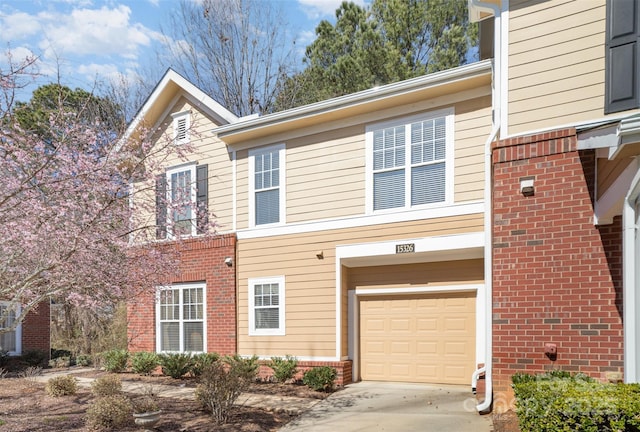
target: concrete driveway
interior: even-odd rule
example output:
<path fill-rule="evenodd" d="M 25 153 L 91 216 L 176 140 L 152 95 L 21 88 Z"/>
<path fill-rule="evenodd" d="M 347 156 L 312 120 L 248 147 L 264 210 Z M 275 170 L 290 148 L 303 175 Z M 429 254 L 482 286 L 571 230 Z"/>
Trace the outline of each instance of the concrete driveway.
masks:
<path fill-rule="evenodd" d="M 493 430 L 491 416 L 480 416 L 475 410 L 476 401 L 468 386 L 427 385 L 417 384 L 369 382 L 361 382 L 348 385 L 344 390 L 332 395 L 281 429 L 281 431 L 329 432 L 382 431 L 407 432 L 416 431 L 489 432 Z"/>

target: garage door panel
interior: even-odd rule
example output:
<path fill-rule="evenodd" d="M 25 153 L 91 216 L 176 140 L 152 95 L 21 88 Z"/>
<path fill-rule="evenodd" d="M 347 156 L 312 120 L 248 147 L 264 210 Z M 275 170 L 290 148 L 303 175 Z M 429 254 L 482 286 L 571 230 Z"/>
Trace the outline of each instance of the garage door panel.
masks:
<path fill-rule="evenodd" d="M 448 293 L 446 294 L 365 298 L 360 301 L 360 345 L 361 379 L 368 380 L 399 381 L 461 384 L 467 384 L 475 368 L 475 293 Z"/>

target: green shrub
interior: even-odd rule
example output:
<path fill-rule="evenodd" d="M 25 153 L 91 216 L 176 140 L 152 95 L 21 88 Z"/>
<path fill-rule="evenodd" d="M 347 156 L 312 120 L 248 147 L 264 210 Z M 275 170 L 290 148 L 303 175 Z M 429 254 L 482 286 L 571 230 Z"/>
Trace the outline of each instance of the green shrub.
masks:
<path fill-rule="evenodd" d="M 127 366 L 127 363 L 129 355 L 128 351 L 119 349 L 114 349 L 102 353 L 103 365 L 106 371 L 115 373 L 119 373 L 125 371 Z"/>
<path fill-rule="evenodd" d="M 116 375 L 105 375 L 98 378 L 92 382 L 91 387 L 91 391 L 94 396 L 99 397 L 118 395 L 122 392 L 122 383 L 120 377 Z"/>
<path fill-rule="evenodd" d="M 159 359 L 157 354 L 152 352 L 135 352 L 131 357 L 131 364 L 132 370 L 136 373 L 143 375 L 149 375 L 156 369 L 159 364 Z"/>
<path fill-rule="evenodd" d="M 240 394 L 248 387 L 249 381 L 246 376 L 242 376 L 243 368 L 226 368 L 222 362 L 216 362 L 205 367 L 200 377 L 195 393 L 196 400 L 202 405 L 204 409 L 210 413 L 214 421 L 218 424 L 222 424 L 226 422 L 233 405 Z"/>
<path fill-rule="evenodd" d="M 31 349 L 33 350 L 28 350 L 23 353 L 20 359 L 28 366 L 38 367 L 39 366 L 45 366 L 49 355 L 47 351 L 36 349 Z"/>
<path fill-rule="evenodd" d="M 53 348 L 51 349 L 50 358 L 54 359 L 62 357 L 67 357 L 71 358 L 72 357 L 72 353 L 68 350 L 62 349 L 57 349 Z"/>
<path fill-rule="evenodd" d="M 233 370 L 235 374 L 237 374 L 247 380 L 248 382 L 255 381 L 258 374 L 259 366 L 258 357 L 254 355 L 250 358 L 244 358 L 236 354 L 232 356 L 225 356 L 223 361 L 229 365 L 231 370 Z"/>
<path fill-rule="evenodd" d="M 47 394 L 53 397 L 56 397 L 76 394 L 77 390 L 77 382 L 76 378 L 69 375 L 64 375 L 51 378 L 47 381 L 45 388 Z"/>
<path fill-rule="evenodd" d="M 1 367 L 5 366 L 8 362 L 10 358 L 8 351 L 2 350 L 0 350 L 0 367 Z"/>
<path fill-rule="evenodd" d="M 604 384 L 582 375 L 543 374 L 535 377 L 520 375 L 515 378 L 513 387 L 516 398 L 516 410 L 520 423 L 521 432 L 534 432 L 576 431 L 593 432 L 609 431 L 613 432 L 636 431 L 640 429 L 640 384 Z"/>
<path fill-rule="evenodd" d="M 202 353 L 193 356 L 192 360 L 192 364 L 190 372 L 195 377 L 201 376 L 205 368 L 211 365 L 219 360 L 220 356 L 216 353 Z"/>
<path fill-rule="evenodd" d="M 133 410 L 132 405 L 129 399 L 122 395 L 114 395 L 96 398 L 87 410 L 87 426 L 91 429 L 96 430 L 117 430 L 122 429 L 131 423 Z"/>
<path fill-rule="evenodd" d="M 163 354 L 159 356 L 159 362 L 162 367 L 162 373 L 176 379 L 180 378 L 190 371 L 193 363 L 192 355 L 189 353 L 171 353 L 167 354 Z"/>
<path fill-rule="evenodd" d="M 328 392 L 332 391 L 334 387 L 334 383 L 337 373 L 334 368 L 327 366 L 322 366 L 320 367 L 316 367 L 306 371 L 303 377 L 303 383 L 307 386 L 314 390 Z"/>
<path fill-rule="evenodd" d="M 288 355 L 284 358 L 278 357 L 271 357 L 271 362 L 269 365 L 272 369 L 274 373 L 273 377 L 277 383 L 284 383 L 289 380 L 293 378 L 297 370 L 297 366 L 298 362 L 296 358 Z"/>
<path fill-rule="evenodd" d="M 81 354 L 76 357 L 76 361 L 75 361 L 78 366 L 84 366 L 82 367 L 90 366 L 92 363 L 92 358 L 90 355 L 86 354 Z"/>

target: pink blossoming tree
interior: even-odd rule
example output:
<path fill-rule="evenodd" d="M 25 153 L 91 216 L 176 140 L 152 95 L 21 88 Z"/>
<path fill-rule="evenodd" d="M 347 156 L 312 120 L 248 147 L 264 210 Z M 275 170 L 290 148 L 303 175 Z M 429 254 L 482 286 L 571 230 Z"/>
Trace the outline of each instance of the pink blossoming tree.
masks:
<path fill-rule="evenodd" d="M 169 282 L 180 252 L 180 238 L 157 248 L 154 212 L 159 200 L 166 200 L 164 196 L 156 197 L 154 173 L 161 172 L 163 161 L 171 157 L 183 157 L 192 150 L 187 146 L 174 146 L 169 138 L 153 145 L 142 128 L 124 139 L 121 132 L 95 118 L 88 121 L 75 110 L 70 110 L 61 103 L 50 112 L 46 136 L 24 129 L 16 119 L 13 102 L 16 88 L 33 74 L 34 59 L 27 59 L 22 63 L 0 72 L 0 90 L 3 103 L 0 107 L 0 260 L 0 300 L 4 306 L 0 311 L 0 333 L 14 330 L 30 310 L 51 298 L 83 307 L 95 309 Z M 174 196 L 173 203 L 164 203 L 165 208 L 185 208 Z"/>

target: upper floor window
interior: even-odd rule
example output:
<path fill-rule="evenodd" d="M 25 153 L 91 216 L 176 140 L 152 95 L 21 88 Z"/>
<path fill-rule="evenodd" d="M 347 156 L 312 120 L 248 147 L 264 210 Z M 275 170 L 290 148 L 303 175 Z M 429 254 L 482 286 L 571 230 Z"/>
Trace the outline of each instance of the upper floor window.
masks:
<path fill-rule="evenodd" d="M 366 129 L 367 152 L 368 188 L 367 198 L 368 208 L 373 211 L 393 209 L 405 209 L 425 205 L 446 203 L 451 200 L 452 170 L 452 139 L 453 115 L 451 111 L 412 117 L 404 120 L 373 125 Z"/>
<path fill-rule="evenodd" d="M 172 114 L 173 120 L 173 137 L 175 144 L 183 144 L 188 143 L 190 139 L 190 135 L 189 131 L 190 127 L 190 111 L 186 111 Z"/>
<path fill-rule="evenodd" d="M 208 193 L 208 168 L 207 164 L 199 165 L 194 165 L 181 166 L 170 169 L 163 175 L 159 175 L 156 179 L 156 238 L 194 235 L 198 233 L 203 233 L 206 229 L 208 213 L 207 209 Z"/>
<path fill-rule="evenodd" d="M 278 145 L 249 151 L 250 165 L 250 195 L 249 200 L 250 222 L 251 226 L 284 223 L 285 205 L 285 145 Z"/>
<path fill-rule="evenodd" d="M 8 332 L 0 333 L 0 351 L 7 352 L 13 354 L 20 354 L 20 351 L 18 333 L 17 329 Z M 14 324 L 16 317 L 16 311 L 10 307 L 8 303 L 0 303 L 0 328 L 6 328 L 10 327 Z"/>
<path fill-rule="evenodd" d="M 156 314 L 157 338 L 157 349 L 161 352 L 203 352 L 205 337 L 204 313 L 205 307 L 205 284 L 183 284 L 159 289 Z"/>

